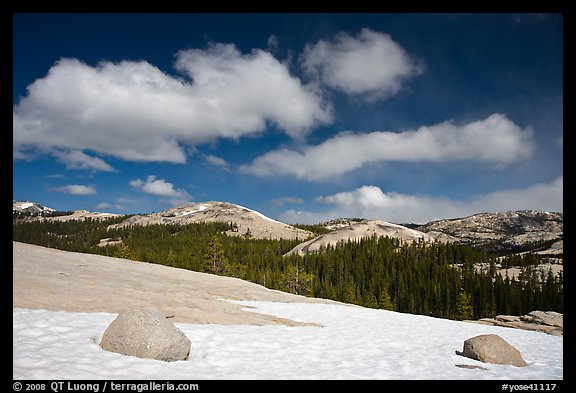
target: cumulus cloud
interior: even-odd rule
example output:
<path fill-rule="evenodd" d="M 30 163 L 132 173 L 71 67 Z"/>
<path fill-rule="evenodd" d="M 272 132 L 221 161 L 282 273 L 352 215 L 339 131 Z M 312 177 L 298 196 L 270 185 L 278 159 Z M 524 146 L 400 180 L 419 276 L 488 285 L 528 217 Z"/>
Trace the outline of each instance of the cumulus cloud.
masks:
<path fill-rule="evenodd" d="M 223 169 L 227 169 L 229 166 L 228 162 L 222 158 L 214 155 L 204 155 L 203 157 L 205 162 L 211 165 L 219 167 Z"/>
<path fill-rule="evenodd" d="M 306 46 L 301 57 L 301 63 L 307 74 L 334 89 L 353 95 L 361 95 L 370 99 L 385 98 L 395 94 L 399 91 L 406 80 L 423 72 L 423 66 L 410 57 L 402 47 L 386 34 L 364 28 L 356 37 L 345 33 L 339 33 L 331 40 L 321 40 L 314 44 Z"/>
<path fill-rule="evenodd" d="M 163 179 L 157 179 L 154 175 L 150 175 L 144 180 L 140 179 L 130 180 L 129 185 L 145 193 L 157 196 L 168 197 L 182 199 L 191 199 L 190 195 L 186 191 L 181 189 L 179 190 L 175 189 L 173 184 Z"/>
<path fill-rule="evenodd" d="M 192 78 L 195 88 L 202 99 L 203 109 L 213 116 L 208 120 L 216 122 L 216 127 L 226 136 L 231 132 L 233 137 L 264 129 L 266 119 L 271 121 L 292 137 L 300 137 L 306 134 L 312 126 L 332 121 L 331 107 L 314 92 L 302 84 L 300 80 L 290 75 L 288 68 L 266 51 L 256 49 L 247 55 L 243 55 L 231 44 L 214 44 L 207 50 L 192 49 L 178 52 L 175 68 Z"/>
<path fill-rule="evenodd" d="M 127 205 L 133 205 L 134 203 L 132 200 L 122 197 L 116 199 L 116 202 L 106 202 L 106 201 L 98 203 L 95 207 L 97 209 L 105 211 L 109 210 L 122 211 L 127 209 Z"/>
<path fill-rule="evenodd" d="M 493 193 L 478 197 L 473 200 L 474 208 L 478 211 L 499 211 L 528 209 L 563 212 L 563 175 L 549 183 L 538 183 L 524 189 L 511 189 L 493 192 Z"/>
<path fill-rule="evenodd" d="M 269 152 L 255 159 L 252 164 L 240 167 L 242 171 L 260 176 L 291 175 L 301 179 L 316 181 L 325 180 L 357 169 L 366 164 L 385 161 L 430 162 L 439 162 L 463 160 L 474 160 L 504 166 L 531 156 L 534 146 L 531 129 L 522 129 L 502 114 L 494 114 L 485 119 L 458 126 L 451 121 L 402 132 L 380 131 L 364 133 L 343 132 L 315 146 L 306 146 L 300 151 L 283 148 Z"/>
<path fill-rule="evenodd" d="M 103 210 L 108 210 L 112 209 L 117 210 L 124 210 L 125 208 L 125 206 L 119 203 L 114 204 L 106 202 L 102 202 L 94 206 L 98 209 Z"/>
<path fill-rule="evenodd" d="M 279 40 L 277 36 L 273 34 L 272 34 L 268 37 L 267 41 L 267 45 L 270 51 L 273 51 L 277 49 L 279 42 Z"/>
<path fill-rule="evenodd" d="M 79 196 L 92 195 L 97 194 L 96 188 L 92 185 L 65 185 L 67 186 L 55 187 L 49 190 L 52 191 L 64 193 L 74 195 L 81 195 Z"/>
<path fill-rule="evenodd" d="M 461 217 L 482 212 L 492 212 L 527 209 L 563 212 L 563 178 L 562 176 L 549 183 L 540 183 L 521 189 L 506 189 L 479 196 L 467 201 L 421 195 L 412 195 L 393 192 L 385 192 L 378 186 L 363 186 L 351 191 L 342 192 L 331 195 L 318 197 L 317 201 L 330 207 L 324 211 L 304 211 L 290 210 L 282 214 L 280 218 L 286 222 L 316 223 L 339 217 L 359 217 L 382 220 L 399 223 L 425 223 L 436 219 Z"/>
<path fill-rule="evenodd" d="M 56 151 L 54 154 L 61 162 L 65 164 L 66 168 L 71 169 L 88 169 L 98 171 L 104 171 L 111 172 L 116 170 L 100 158 L 90 156 L 81 151 L 75 150 L 73 151 Z"/>
<path fill-rule="evenodd" d="M 166 74 L 146 61 L 102 62 L 93 67 L 76 59 L 62 58 L 50 69 L 47 75 L 28 86 L 28 93 L 13 109 L 13 147 L 15 159 L 31 158 L 31 151 L 62 155 L 90 149 L 94 153 L 131 161 L 184 163 L 186 159 L 186 148 L 223 138 L 238 138 L 263 132 L 267 126 L 273 125 L 292 137 L 303 138 L 315 125 L 332 122 L 331 108 L 319 94 L 306 86 L 297 78 L 291 75 L 287 67 L 265 51 L 255 50 L 247 54 L 240 53 L 234 45 L 214 44 L 205 49 L 180 50 L 176 55 L 175 68 L 186 77 L 179 78 Z M 74 162 L 83 161 L 88 167 L 103 166 L 102 162 L 86 164 L 85 158 Z"/>
<path fill-rule="evenodd" d="M 302 198 L 285 196 L 287 197 L 282 197 L 272 200 L 271 203 L 277 206 L 282 206 L 286 204 L 301 204 L 305 202 Z"/>

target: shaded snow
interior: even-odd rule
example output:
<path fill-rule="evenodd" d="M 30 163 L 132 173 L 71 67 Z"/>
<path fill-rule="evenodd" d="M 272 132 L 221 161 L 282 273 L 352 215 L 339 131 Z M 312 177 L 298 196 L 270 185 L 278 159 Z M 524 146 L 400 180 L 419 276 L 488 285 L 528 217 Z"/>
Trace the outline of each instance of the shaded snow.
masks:
<path fill-rule="evenodd" d="M 78 313 L 23 309 L 13 309 L 13 379 L 285 379 L 457 379 L 554 380 L 563 378 L 563 338 L 546 334 L 359 307 L 346 305 L 240 301 L 252 311 L 269 314 L 298 321 L 319 323 L 323 327 L 306 327 L 197 324 L 175 323 L 193 343 L 189 360 L 170 363 L 126 356 L 105 351 L 98 346 L 101 336 L 116 315 L 107 313 Z M 463 341 L 478 334 L 496 333 L 519 349 L 529 366 L 525 367 L 486 364 L 456 355 L 454 350 L 462 350 Z M 457 364 L 480 365 L 488 370 L 457 368 Z"/>

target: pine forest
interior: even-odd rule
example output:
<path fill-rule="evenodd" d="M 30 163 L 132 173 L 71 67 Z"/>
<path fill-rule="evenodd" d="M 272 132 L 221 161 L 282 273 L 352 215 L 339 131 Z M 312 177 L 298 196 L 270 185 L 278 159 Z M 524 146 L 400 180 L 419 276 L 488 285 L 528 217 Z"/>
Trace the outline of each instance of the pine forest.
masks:
<path fill-rule="evenodd" d="M 536 268 L 540 258 L 537 254 L 528 253 L 505 257 L 506 267 L 520 266 L 522 270 L 517 278 L 496 272 L 500 257 L 478 248 L 435 242 L 402 242 L 396 238 L 382 237 L 365 238 L 357 242 L 342 242 L 306 256 L 283 256 L 299 243 L 308 239 L 287 240 L 255 239 L 250 236 L 229 236 L 225 232 L 235 228 L 232 223 L 200 223 L 177 226 L 173 225 L 135 226 L 111 229 L 109 225 L 125 220 L 126 216 L 104 220 L 67 221 L 13 220 L 13 240 L 70 251 L 98 254 L 154 263 L 196 271 L 240 278 L 268 287 L 302 295 L 329 299 L 371 307 L 459 320 L 492 317 L 499 314 L 522 315 L 533 310 L 541 310 L 563 312 L 563 276 Z M 489 264 L 489 268 L 481 271 L 475 267 L 480 263 Z M 300 225 L 303 229 L 318 230 L 315 226 Z M 102 246 L 101 239 L 110 239 Z"/>

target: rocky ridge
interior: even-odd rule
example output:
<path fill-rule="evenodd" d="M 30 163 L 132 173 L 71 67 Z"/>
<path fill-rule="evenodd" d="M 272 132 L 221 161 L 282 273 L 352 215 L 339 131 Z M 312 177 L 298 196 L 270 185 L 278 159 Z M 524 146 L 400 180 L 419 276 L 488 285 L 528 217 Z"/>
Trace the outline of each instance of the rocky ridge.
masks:
<path fill-rule="evenodd" d="M 481 213 L 461 218 L 437 220 L 424 224 L 407 224 L 403 225 L 388 223 L 384 221 L 349 219 L 335 219 L 321 225 L 333 231 L 298 246 L 289 253 L 296 252 L 302 256 L 309 251 L 317 251 L 322 245 L 333 244 L 340 240 L 357 240 L 362 237 L 375 234 L 383 236 L 397 237 L 403 240 L 410 240 L 417 238 L 425 240 L 459 244 L 485 248 L 493 251 L 510 252 L 524 252 L 529 251 L 551 258 L 558 257 L 562 258 L 563 252 L 563 213 L 527 210 L 492 213 Z M 383 230 L 368 230 L 363 233 L 355 229 L 359 226 L 366 225 L 367 222 L 380 222 L 389 229 Z"/>
<path fill-rule="evenodd" d="M 419 239 L 460 244 L 486 248 L 493 251 L 512 252 L 530 251 L 548 257 L 563 257 L 563 213 L 527 210 L 493 213 L 481 213 L 461 218 L 437 220 L 424 224 L 394 224 L 383 221 L 354 218 L 334 219 L 321 225 L 332 231 L 302 244 L 289 253 L 296 252 L 301 255 L 309 251 L 315 251 L 328 244 L 335 244 L 340 240 L 357 240 L 362 237 L 376 235 L 395 237 L 405 240 Z M 298 239 L 305 240 L 314 237 L 313 233 L 275 220 L 249 208 L 226 202 L 211 201 L 191 204 L 166 210 L 161 212 L 131 216 L 115 226 L 122 227 L 132 225 L 168 224 L 182 225 L 200 222 L 223 222 L 236 224 L 236 229 L 228 231 L 228 235 L 273 239 Z M 13 201 L 13 214 L 44 215 L 55 211 L 36 202 L 21 201 Z M 121 216 L 117 214 L 76 210 L 72 214 L 42 218 L 57 221 L 107 218 Z"/>
<path fill-rule="evenodd" d="M 101 212 L 94 212 L 86 210 L 75 210 L 70 214 L 51 217 L 45 217 L 41 219 L 52 221 L 66 221 L 75 220 L 96 219 L 101 220 L 114 217 L 119 217 L 124 215 L 120 214 Z"/>
<path fill-rule="evenodd" d="M 334 246 L 341 241 L 357 241 L 362 238 L 374 236 L 386 236 L 398 238 L 405 241 L 421 240 L 428 241 L 434 241 L 433 237 L 425 233 L 399 225 L 377 220 L 365 220 L 357 222 L 350 222 L 348 225 L 339 227 L 331 232 L 319 236 L 306 242 L 299 244 L 285 255 L 299 254 L 297 255 L 304 255 L 311 252 L 316 252 L 324 248 L 328 245 Z"/>
<path fill-rule="evenodd" d="M 415 228 L 432 236 L 441 241 L 446 241 L 475 246 L 487 247 L 497 251 L 526 251 L 530 249 L 542 253 L 553 253 L 557 255 L 562 254 L 563 222 L 563 213 L 527 210 L 493 213 L 482 213 L 460 218 L 433 221 L 423 225 L 415 226 Z"/>
<path fill-rule="evenodd" d="M 520 316 L 502 315 L 498 315 L 493 318 L 483 318 L 479 320 L 467 320 L 467 322 L 506 327 L 526 330 L 537 331 L 558 336 L 563 336 L 563 314 L 551 311 L 533 311 L 525 315 Z"/>
<path fill-rule="evenodd" d="M 114 226 L 121 227 L 133 225 L 169 224 L 182 225 L 203 222 L 220 222 L 236 224 L 237 228 L 226 233 L 233 236 L 248 236 L 258 239 L 307 239 L 313 236 L 313 233 L 272 219 L 256 211 L 232 203 L 211 201 L 192 204 L 171 209 L 156 213 L 132 216 Z"/>
<path fill-rule="evenodd" d="M 56 210 L 51 208 L 35 202 L 27 201 L 17 201 L 13 200 L 13 213 L 16 213 L 28 215 L 40 215 L 45 214 L 52 213 Z"/>

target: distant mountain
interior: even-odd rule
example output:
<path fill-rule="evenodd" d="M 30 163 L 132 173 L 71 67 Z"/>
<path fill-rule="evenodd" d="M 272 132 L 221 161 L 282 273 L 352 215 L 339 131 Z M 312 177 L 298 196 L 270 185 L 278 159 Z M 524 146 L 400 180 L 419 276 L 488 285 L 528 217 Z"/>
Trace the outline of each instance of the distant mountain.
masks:
<path fill-rule="evenodd" d="M 114 217 L 123 216 L 123 214 L 119 214 L 100 212 L 93 212 L 86 210 L 64 211 L 59 211 L 36 202 L 24 201 L 17 201 L 13 200 L 13 213 L 14 217 L 21 216 L 25 217 L 29 216 L 36 217 L 42 217 L 46 220 L 53 221 L 83 220 L 87 218 L 94 219 L 104 219 Z"/>
<path fill-rule="evenodd" d="M 431 241 L 447 242 L 485 248 L 492 251 L 513 252 L 532 251 L 543 255 L 558 256 L 563 254 L 563 213 L 527 210 L 493 213 L 481 213 L 462 218 L 437 220 L 422 225 L 416 224 L 394 224 L 382 221 L 351 219 L 337 219 L 321 224 L 334 231 L 315 238 L 299 245 L 287 254 L 297 253 L 301 255 L 316 251 L 329 244 L 334 245 L 339 241 L 356 240 L 373 235 L 395 237 L 405 240 L 420 239 Z"/>
<path fill-rule="evenodd" d="M 338 218 L 325 222 L 324 222 L 318 225 L 325 227 L 326 229 L 333 230 L 340 228 L 349 226 L 353 223 L 364 221 L 366 220 L 362 218 Z"/>
<path fill-rule="evenodd" d="M 48 214 L 55 212 L 55 209 L 45 206 L 39 203 L 28 201 L 17 201 L 13 200 L 13 214 L 27 215 L 34 216 Z"/>
<path fill-rule="evenodd" d="M 416 227 L 419 231 L 424 232 L 441 241 L 447 241 L 491 249 L 495 251 L 537 251 L 544 253 L 562 254 L 563 224 L 563 213 L 527 210 L 493 213 L 484 213 L 476 214 L 462 218 L 438 220 Z"/>
<path fill-rule="evenodd" d="M 405 240 L 422 239 L 428 241 L 448 242 L 479 247 L 498 252 L 517 252 L 530 251 L 549 256 L 561 256 L 563 252 L 563 213 L 528 210 L 521 210 L 493 213 L 481 213 L 461 218 L 436 220 L 422 225 L 416 224 L 395 224 L 383 221 L 354 218 L 341 218 L 318 224 L 333 231 L 304 242 L 289 252 L 303 255 L 308 252 L 316 251 L 329 244 L 335 245 L 338 241 L 356 240 L 373 235 L 395 237 Z M 237 228 L 227 233 L 231 236 L 248 236 L 258 239 L 309 239 L 315 235 L 311 232 L 277 221 L 249 208 L 227 202 L 209 201 L 178 207 L 155 213 L 131 216 L 113 226 L 122 227 L 133 225 L 170 224 L 184 224 L 202 222 L 220 222 L 236 224 Z M 53 216 L 56 211 L 37 202 L 23 201 L 13 201 L 13 216 Z M 78 210 L 71 213 L 48 218 L 52 220 L 79 220 L 87 218 L 101 219 L 122 216 L 117 214 Z"/>
<path fill-rule="evenodd" d="M 433 237 L 427 234 L 417 230 L 408 228 L 404 226 L 383 221 L 373 220 L 354 221 L 350 220 L 347 225 L 339 225 L 336 229 L 329 233 L 321 235 L 306 242 L 300 244 L 286 254 L 287 255 L 295 254 L 302 255 L 312 252 L 316 252 L 330 244 L 332 246 L 336 245 L 339 241 L 356 241 L 366 237 L 377 236 L 385 236 L 397 238 L 408 241 L 417 240 L 434 241 Z"/>
<path fill-rule="evenodd" d="M 76 210 L 67 214 L 50 217 L 46 218 L 47 220 L 54 221 L 84 220 L 87 219 L 97 219 L 101 220 L 116 217 L 124 216 L 124 214 L 120 214 L 103 212 L 94 212 L 86 210 Z"/>
<path fill-rule="evenodd" d="M 232 223 L 237 225 L 237 230 L 229 231 L 229 235 L 245 236 L 248 232 L 252 238 L 261 239 L 300 239 L 305 240 L 315 235 L 313 233 L 272 219 L 258 212 L 239 205 L 225 202 L 210 201 L 192 204 L 170 209 L 156 213 L 132 216 L 116 225 L 118 227 L 123 227 L 131 225 L 170 224 L 185 224 L 203 222 L 217 222 Z"/>

